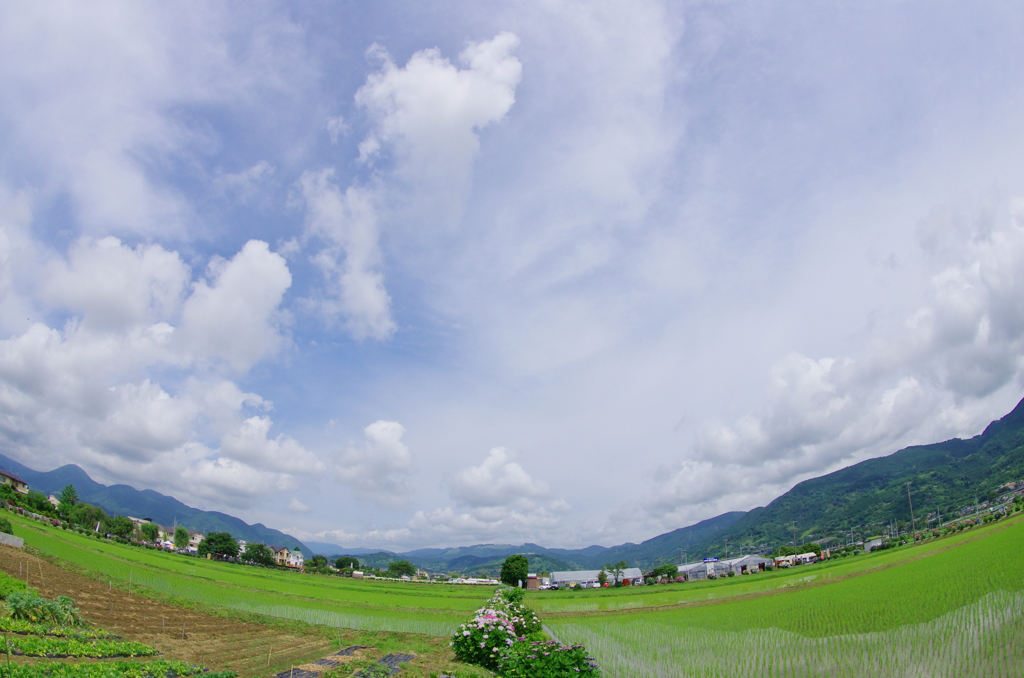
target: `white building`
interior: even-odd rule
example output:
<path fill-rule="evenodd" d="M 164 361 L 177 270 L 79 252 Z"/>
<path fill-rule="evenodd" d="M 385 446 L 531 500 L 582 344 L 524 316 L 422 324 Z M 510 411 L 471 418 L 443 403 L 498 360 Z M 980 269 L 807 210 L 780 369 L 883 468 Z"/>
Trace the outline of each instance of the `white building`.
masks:
<path fill-rule="evenodd" d="M 551 584 L 562 588 L 577 584 L 587 587 L 598 586 L 600 570 L 552 572 L 550 576 Z M 643 584 L 643 574 L 640 568 L 624 568 L 618 581 L 627 581 L 631 584 L 636 585 Z M 606 569 L 607 583 L 615 584 L 615 575 Z"/>

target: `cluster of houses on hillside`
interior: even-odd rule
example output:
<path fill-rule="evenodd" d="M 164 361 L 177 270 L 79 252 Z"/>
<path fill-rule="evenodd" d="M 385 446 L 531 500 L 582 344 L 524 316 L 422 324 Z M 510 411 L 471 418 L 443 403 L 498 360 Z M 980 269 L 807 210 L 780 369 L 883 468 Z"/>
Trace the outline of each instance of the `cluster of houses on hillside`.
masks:
<path fill-rule="evenodd" d="M 268 545 L 274 555 L 276 565 L 302 570 L 304 566 L 304 556 L 300 550 L 293 550 L 283 547 Z M 0 468 L 0 484 L 8 484 L 20 494 L 29 495 L 29 488 L 28 483 L 14 473 Z M 158 539 L 162 547 L 168 549 L 174 549 L 174 535 L 176 527 L 168 527 L 157 524 Z M 189 539 L 188 545 L 184 550 L 195 554 L 206 535 L 202 532 L 188 529 Z M 152 520 L 148 518 L 139 518 L 127 516 L 129 520 L 139 528 L 144 524 L 151 524 Z M 59 504 L 59 499 L 53 495 L 49 495 L 48 500 L 56 508 Z M 242 540 L 238 540 L 240 550 L 244 550 L 247 542 Z"/>

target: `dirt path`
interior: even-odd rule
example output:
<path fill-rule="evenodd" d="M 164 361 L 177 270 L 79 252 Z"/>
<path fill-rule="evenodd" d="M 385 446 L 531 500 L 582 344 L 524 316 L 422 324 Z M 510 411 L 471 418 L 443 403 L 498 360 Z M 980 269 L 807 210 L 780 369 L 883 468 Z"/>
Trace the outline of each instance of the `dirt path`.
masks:
<path fill-rule="evenodd" d="M 139 595 L 132 595 L 114 586 L 53 565 L 20 549 L 0 545 L 0 570 L 25 581 L 47 599 L 63 594 L 74 598 L 87 621 L 113 633 L 154 646 L 170 658 L 203 665 L 213 670 L 232 669 L 244 677 L 258 675 L 265 676 L 318 659 L 337 647 L 323 635 L 278 629 L 271 625 L 238 622 L 227 615 L 221 616 L 182 609 Z"/>

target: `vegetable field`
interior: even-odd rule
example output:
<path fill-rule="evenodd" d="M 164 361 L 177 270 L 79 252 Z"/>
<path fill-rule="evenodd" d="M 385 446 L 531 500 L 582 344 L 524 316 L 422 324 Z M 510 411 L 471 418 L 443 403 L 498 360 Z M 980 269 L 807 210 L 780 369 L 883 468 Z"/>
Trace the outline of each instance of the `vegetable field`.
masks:
<path fill-rule="evenodd" d="M 695 602 L 662 609 L 553 616 L 546 615 L 547 624 L 562 642 L 584 643 L 610 676 L 728 676 L 751 672 L 772 676 L 1020 676 L 1024 653 L 1024 522 L 1016 518 L 952 538 L 832 567 L 809 566 L 799 572 L 733 578 L 752 581 L 705 586 L 718 597 L 712 601 L 694 589 Z M 642 600 L 646 594 L 635 592 L 631 599 Z M 750 595 L 760 585 L 765 592 Z"/>

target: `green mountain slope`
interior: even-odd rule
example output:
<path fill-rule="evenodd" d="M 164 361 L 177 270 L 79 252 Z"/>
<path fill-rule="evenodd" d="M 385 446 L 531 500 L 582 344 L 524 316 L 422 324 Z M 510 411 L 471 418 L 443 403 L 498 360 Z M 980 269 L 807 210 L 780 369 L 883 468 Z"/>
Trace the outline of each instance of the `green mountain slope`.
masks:
<path fill-rule="evenodd" d="M 771 548 L 792 541 L 795 535 L 799 543 L 831 536 L 840 538 L 851 531 L 863 537 L 878 535 L 891 520 L 910 524 L 911 515 L 907 489 L 908 481 L 918 528 L 957 516 L 961 508 L 997 498 L 998 488 L 1008 482 L 1024 479 L 1024 400 L 1011 413 L 989 425 L 983 433 L 967 440 L 955 439 L 933 444 L 905 448 L 888 456 L 865 461 L 824 476 L 802 482 L 767 506 L 750 511 L 727 530 L 701 543 L 698 548 L 706 555 L 722 555 L 727 538 L 732 552 L 739 546 Z"/>
<path fill-rule="evenodd" d="M 28 483 L 31 489 L 48 494 L 58 494 L 67 484 L 73 484 L 81 501 L 102 507 L 109 515 L 117 514 L 150 519 L 161 525 L 171 526 L 176 523 L 190 529 L 205 532 L 228 532 L 236 538 L 292 548 L 299 546 L 303 553 L 311 554 L 312 550 L 297 539 L 279 531 L 260 524 L 250 525 L 235 517 L 219 512 L 202 510 L 190 507 L 176 499 L 151 490 L 138 490 L 126 485 L 106 486 L 91 479 L 86 472 L 76 465 L 66 465 L 48 472 L 36 471 L 0 454 L 0 466 L 16 473 Z"/>

